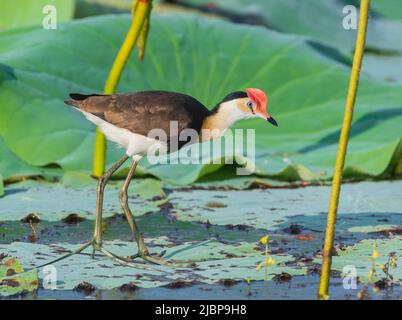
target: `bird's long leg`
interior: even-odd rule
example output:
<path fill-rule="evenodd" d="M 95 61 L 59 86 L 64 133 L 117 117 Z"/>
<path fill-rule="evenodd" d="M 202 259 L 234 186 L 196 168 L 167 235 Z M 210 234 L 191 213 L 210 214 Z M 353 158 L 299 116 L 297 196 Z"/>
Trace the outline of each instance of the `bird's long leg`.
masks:
<path fill-rule="evenodd" d="M 131 167 L 124 183 L 120 191 L 119 196 L 120 203 L 129 225 L 132 231 L 134 237 L 137 243 L 140 255 L 144 254 L 148 254 L 148 251 L 144 242 L 142 235 L 139 231 L 138 227 L 131 211 L 128 205 L 128 195 L 127 191 L 138 164 L 138 161 L 134 161 Z"/>
<path fill-rule="evenodd" d="M 120 258 L 126 260 L 124 261 L 129 261 L 135 258 L 140 257 L 149 262 L 156 264 L 170 266 L 176 266 L 179 264 L 186 264 L 195 262 L 196 261 L 184 260 L 179 261 L 177 260 L 171 261 L 164 259 L 159 256 L 150 255 L 145 243 L 142 233 L 141 234 L 139 230 L 136 222 L 130 208 L 128 204 L 128 195 L 127 191 L 133 176 L 137 167 L 138 161 L 134 161 L 131 167 L 124 183 L 120 191 L 119 195 L 119 199 L 124 213 L 126 217 L 138 246 L 138 254 L 130 257 L 130 259 Z"/>
<path fill-rule="evenodd" d="M 95 251 L 99 251 L 116 262 L 120 264 L 141 269 L 147 270 L 147 268 L 140 264 L 132 263 L 132 260 L 136 257 L 143 257 L 144 259 L 154 263 L 167 265 L 170 263 L 158 263 L 153 261 L 154 257 L 149 256 L 148 251 L 143 240 L 142 234 L 139 233 L 136 223 L 128 206 L 127 195 L 127 190 L 130 183 L 131 179 L 134 174 L 138 161 L 134 162 L 131 168 L 120 193 L 120 199 L 122 206 L 134 235 L 140 249 L 138 254 L 129 258 L 131 259 L 120 257 L 110 252 L 102 247 L 102 218 L 103 196 L 105 187 L 109 179 L 124 163 L 129 158 L 126 154 L 108 170 L 105 173 L 99 180 L 98 184 L 97 193 L 96 218 L 95 221 L 94 235 L 92 240 L 82 245 L 77 249 L 51 261 L 27 270 L 27 271 L 40 268 L 63 260 L 73 255 L 82 253 L 87 247 L 92 246 L 93 248 L 92 257 L 94 257 Z"/>
<path fill-rule="evenodd" d="M 94 258 L 95 250 L 101 251 L 101 252 L 110 257 L 112 254 L 102 248 L 102 216 L 103 196 L 104 190 L 107 183 L 109 179 L 116 170 L 129 158 L 126 154 L 108 170 L 104 174 L 99 180 L 98 184 L 97 193 L 96 217 L 95 222 L 94 235 L 92 240 L 82 245 L 77 249 L 51 261 L 43 264 L 32 269 L 38 269 L 65 259 L 69 257 L 74 255 L 79 254 L 87 248 L 87 247 L 92 246 L 93 248 L 92 254 L 92 258 Z"/>
<path fill-rule="evenodd" d="M 117 170 L 129 157 L 125 155 L 103 174 L 98 183 L 97 193 L 96 216 L 94 232 L 94 243 L 98 246 L 102 246 L 102 218 L 103 200 L 104 190 L 107 183 L 109 179 Z"/>

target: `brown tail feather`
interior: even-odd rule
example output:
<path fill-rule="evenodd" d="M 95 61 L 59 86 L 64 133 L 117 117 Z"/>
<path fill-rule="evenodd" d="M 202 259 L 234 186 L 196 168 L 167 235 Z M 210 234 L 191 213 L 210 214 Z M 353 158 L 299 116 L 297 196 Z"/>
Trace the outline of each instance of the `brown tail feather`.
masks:
<path fill-rule="evenodd" d="M 96 94 L 86 95 L 75 93 L 71 93 L 70 96 L 73 99 L 68 99 L 64 101 L 67 105 L 75 106 L 74 107 L 83 111 L 91 113 L 96 115 L 102 118 L 104 117 L 104 113 L 108 108 L 111 103 L 111 95 L 104 95 Z"/>
<path fill-rule="evenodd" d="M 71 99 L 65 100 L 64 101 L 65 104 L 77 107 L 81 107 L 83 103 L 87 98 L 94 97 L 99 97 L 104 96 L 106 95 L 96 94 L 91 94 L 87 95 L 76 93 L 70 93 L 69 95 Z"/>
<path fill-rule="evenodd" d="M 67 99 L 69 100 L 64 100 L 64 103 L 68 105 L 75 106 L 76 101 L 71 99 Z"/>
<path fill-rule="evenodd" d="M 69 94 L 70 98 L 71 98 L 75 100 L 81 101 L 87 99 L 88 97 L 99 96 L 106 96 L 102 94 L 88 94 L 88 95 L 76 93 L 71 93 Z"/>

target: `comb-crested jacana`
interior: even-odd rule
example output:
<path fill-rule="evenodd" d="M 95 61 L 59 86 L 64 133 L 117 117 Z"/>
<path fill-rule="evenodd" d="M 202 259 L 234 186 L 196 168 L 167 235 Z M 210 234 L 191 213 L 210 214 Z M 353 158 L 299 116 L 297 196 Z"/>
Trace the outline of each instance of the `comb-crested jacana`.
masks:
<path fill-rule="evenodd" d="M 132 257 L 141 257 L 148 261 L 159 264 L 170 264 L 167 260 L 150 254 L 129 207 L 127 193 L 128 188 L 137 166 L 138 162 L 150 149 L 156 147 L 166 153 L 172 152 L 177 150 L 171 150 L 169 140 L 175 138 L 171 136 L 170 125 L 173 120 L 177 122 L 179 135 L 182 130 L 189 129 L 195 130 L 199 135 L 201 142 L 219 137 L 226 129 L 239 120 L 254 118 L 261 118 L 277 127 L 277 123 L 267 111 L 268 96 L 260 89 L 248 88 L 245 92 L 241 91 L 230 93 L 211 110 L 207 108 L 195 98 L 184 94 L 165 91 L 147 91 L 125 94 L 101 95 L 96 94 L 86 95 L 72 93 L 65 103 L 74 107 L 85 115 L 87 119 L 97 125 L 109 140 L 117 143 L 126 150 L 125 155 L 107 171 L 99 180 L 98 185 L 96 215 L 94 237 L 90 244 L 95 248 L 111 256 L 102 246 L 102 210 L 104 189 L 110 177 L 129 158 L 133 158 L 133 163 L 122 187 L 119 194 L 119 199 L 123 210 L 138 246 L 138 254 Z M 148 136 L 149 132 L 156 128 L 165 131 L 167 140 L 155 139 Z M 177 148 L 180 149 L 186 143 L 178 143 Z M 115 256 L 122 261 L 127 261 L 127 259 Z"/>

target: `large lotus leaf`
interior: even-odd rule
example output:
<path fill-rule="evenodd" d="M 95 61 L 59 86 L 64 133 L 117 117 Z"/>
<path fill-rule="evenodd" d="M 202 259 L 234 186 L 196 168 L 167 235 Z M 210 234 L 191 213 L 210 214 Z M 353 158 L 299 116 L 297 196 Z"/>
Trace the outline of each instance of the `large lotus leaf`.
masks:
<path fill-rule="evenodd" d="M 36 167 L 25 162 L 18 158 L 5 144 L 2 138 L 0 136 L 0 171 L 4 177 L 19 177 L 41 175 L 45 174 L 50 176 L 51 175 L 60 175 L 60 170 L 56 168 L 53 169 Z"/>
<path fill-rule="evenodd" d="M 3 257 L 0 251 L 0 297 L 4 296 L 8 296 L 30 292 L 35 291 L 38 287 L 38 275 L 35 269 L 28 272 L 24 272 L 24 270 L 17 259 L 13 257 L 9 256 Z"/>
<path fill-rule="evenodd" d="M 363 71 L 372 77 L 381 79 L 390 82 L 395 82 L 402 83 L 402 57 L 399 45 L 400 44 L 395 42 L 393 46 L 391 41 L 385 51 L 379 50 L 369 50 L 365 55 L 365 62 L 363 67 Z M 373 20 L 376 22 L 378 18 L 383 19 L 397 19 L 402 20 L 402 1 L 396 0 L 372 0 L 370 6 L 371 14 L 369 22 L 370 26 Z M 356 0 L 349 3 L 351 3 L 358 7 L 360 1 Z M 370 48 L 376 48 L 375 44 L 370 43 Z M 393 24 L 397 25 L 395 22 L 387 21 L 389 25 Z M 390 37 L 388 33 L 386 37 Z M 398 30 L 401 30 L 400 25 Z M 395 32 L 401 32 L 395 30 Z M 393 36 L 397 36 L 395 33 Z"/>
<path fill-rule="evenodd" d="M 48 11 L 43 11 L 47 5 L 51 5 L 55 7 L 56 11 L 57 22 L 61 22 L 71 20 L 74 14 L 75 0 L 17 0 L 19 1 L 11 0 L 2 0 L 0 3 L 0 31 L 5 29 L 36 25 L 35 26 L 42 25 L 42 21 L 48 13 Z"/>
<path fill-rule="evenodd" d="M 291 0 L 260 0 L 249 2 L 242 0 L 218 0 L 213 8 L 209 6 L 210 0 L 184 0 L 179 2 L 201 7 L 207 7 L 214 12 L 230 18 L 234 13 L 236 19 L 247 23 L 260 24 L 277 31 L 302 35 L 317 39 L 345 52 L 347 55 L 352 53 L 355 44 L 356 30 L 345 30 L 342 23 L 347 13 L 343 13 L 343 7 L 347 5 L 353 5 L 358 9 L 360 1 L 325 0 L 307 0 L 303 1 Z M 374 50 L 365 54 L 368 60 L 363 66 L 363 72 L 376 79 L 402 83 L 402 58 L 400 54 L 402 41 L 402 20 L 388 20 L 402 17 L 402 2 L 398 0 L 378 0 L 372 2 L 371 16 L 368 24 L 367 47 Z M 358 17 L 356 14 L 356 23 Z"/>
<path fill-rule="evenodd" d="M 257 272 L 256 267 L 264 258 L 263 252 L 256 249 L 256 245 L 251 243 L 228 244 L 216 241 L 194 242 L 187 242 L 179 245 L 175 245 L 166 239 L 160 238 L 152 240 L 152 251 L 166 249 L 166 258 L 197 260 L 197 269 L 193 266 L 184 266 L 180 268 L 174 268 L 137 263 L 137 267 L 127 267 L 117 264 L 108 258 L 98 257 L 93 260 L 87 255 L 76 255 L 54 264 L 57 271 L 57 290 L 70 290 L 83 281 L 89 282 L 99 289 L 109 289 L 118 287 L 132 281 L 136 286 L 145 288 L 158 287 L 180 280 L 184 281 L 206 283 L 216 283 L 222 279 L 245 280 L 248 276 L 253 280 L 263 280 L 265 276 L 264 270 Z M 0 250 L 7 251 L 11 250 L 20 260 L 24 266 L 34 267 L 59 257 L 69 251 L 77 248 L 77 244 L 60 243 L 47 245 L 17 242 L 6 245 L 0 245 Z M 285 272 L 295 275 L 306 275 L 306 267 L 290 267 L 285 264 L 294 260 L 290 255 L 272 255 L 276 263 L 268 269 L 268 279 L 272 279 L 275 275 Z M 132 242 L 120 242 L 105 242 L 106 248 L 119 255 L 130 255 L 137 249 Z M 38 276 L 43 276 L 41 271 Z"/>
<path fill-rule="evenodd" d="M 342 23 L 346 14 L 342 12 L 344 6 L 350 4 L 350 1 L 330 0 L 323 1 L 319 0 L 306 0 L 302 1 L 290 0 L 255 0 L 251 2 L 247 2 L 243 0 L 217 0 L 214 5 L 233 13 L 239 14 L 241 16 L 251 15 L 255 16 L 261 20 L 250 18 L 248 21 L 260 22 L 266 26 L 282 32 L 298 34 L 308 36 L 323 41 L 330 45 L 334 45 L 338 48 L 351 51 L 354 47 L 356 36 L 356 30 L 345 30 Z M 402 35 L 400 31 L 402 28 L 402 22 L 384 19 L 377 15 L 371 18 L 368 27 L 368 31 L 367 46 L 372 48 L 392 50 L 397 49 L 402 50 Z M 380 5 L 376 6 L 384 11 L 392 9 L 400 15 L 400 11 L 402 7 L 400 1 L 395 0 L 393 4 L 383 6 Z M 183 2 L 195 5 L 207 6 L 211 1 L 205 0 L 184 0 Z M 388 2 L 378 0 L 372 2 Z"/>
<path fill-rule="evenodd" d="M 123 13 L 127 13 L 131 11 L 133 0 L 76 0 L 76 5 L 75 18 L 81 18 L 91 16 L 107 14 Z M 152 0 L 153 8 L 153 12 L 168 11 L 175 10 L 179 10 L 183 11 L 183 9 L 178 7 L 163 3 L 164 0 Z"/>
<path fill-rule="evenodd" d="M 400 85 L 402 82 L 402 55 L 398 53 L 380 54 L 372 53 L 374 54 L 367 54 L 364 59 L 365 63 L 364 71 L 368 74 L 374 79 L 384 80 L 388 82 L 397 83 Z"/>
<path fill-rule="evenodd" d="M 402 2 L 398 0 L 373 0 L 370 5 L 372 10 L 379 15 L 392 19 L 402 19 Z M 356 0 L 354 1 L 357 2 Z"/>
<path fill-rule="evenodd" d="M 124 13 L 130 12 L 132 4 L 132 0 L 76 0 L 76 12 L 75 17 L 78 18 L 86 17 L 96 15 L 106 14 L 121 13 L 126 12 Z"/>
<path fill-rule="evenodd" d="M 280 34 L 262 28 L 236 25 L 227 22 L 191 16 L 171 15 L 155 15 L 153 19 L 146 60 L 142 64 L 135 58 L 130 59 L 119 87 L 120 92 L 150 89 L 163 89 L 183 92 L 194 96 L 211 108 L 229 92 L 248 87 L 259 87 L 268 92 L 270 99 L 270 112 L 279 120 L 280 128 L 274 128 L 259 119 L 241 123 L 237 127 L 256 128 L 256 173 L 286 180 L 327 178 L 331 177 L 350 70 L 350 66 L 337 59 L 327 49 L 314 45 L 300 37 Z M 94 128 L 80 113 L 62 104 L 69 92 L 101 92 L 111 64 L 130 23 L 129 15 L 98 17 L 64 24 L 54 31 L 35 29 L 1 33 L 0 39 L 0 115 L 0 135 L 11 153 L 31 166 L 60 166 L 65 170 L 91 172 Z M 400 88 L 367 80 L 363 77 L 361 82 L 346 166 L 349 177 L 392 173 L 399 155 L 398 148 L 402 134 L 400 123 L 402 94 Z M 223 165 L 151 165 L 144 161 L 147 172 L 175 183 L 189 183 L 221 169 Z M 111 146 L 108 150 L 108 163 L 116 160 L 122 152 Z M 9 171 L 2 174 L 6 179 L 17 173 Z"/>

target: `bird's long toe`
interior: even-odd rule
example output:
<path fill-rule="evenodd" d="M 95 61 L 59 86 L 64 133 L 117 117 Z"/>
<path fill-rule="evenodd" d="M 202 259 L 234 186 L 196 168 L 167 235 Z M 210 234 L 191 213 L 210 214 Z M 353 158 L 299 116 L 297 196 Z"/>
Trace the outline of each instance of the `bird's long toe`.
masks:
<path fill-rule="evenodd" d="M 166 251 L 164 251 L 158 255 L 149 255 L 151 254 L 146 255 L 142 255 L 141 258 L 146 261 L 151 263 L 163 266 L 176 267 L 193 267 L 195 266 L 197 261 L 193 260 L 179 260 L 163 258 L 161 254 L 165 255 Z"/>

